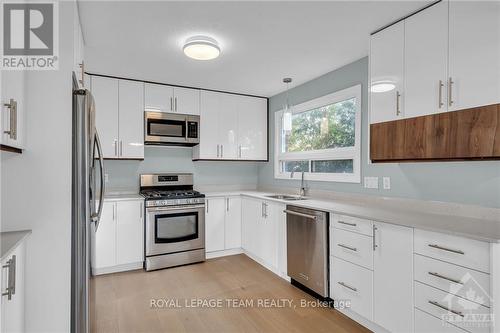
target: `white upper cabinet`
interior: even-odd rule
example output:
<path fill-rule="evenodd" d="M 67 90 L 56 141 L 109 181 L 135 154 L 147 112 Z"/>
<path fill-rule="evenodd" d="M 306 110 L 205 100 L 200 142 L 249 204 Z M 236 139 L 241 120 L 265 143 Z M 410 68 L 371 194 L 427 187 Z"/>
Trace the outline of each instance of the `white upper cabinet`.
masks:
<path fill-rule="evenodd" d="M 144 88 L 143 83 L 127 80 L 121 80 L 110 78 L 96 76 L 92 76 L 91 81 L 92 93 L 95 99 L 96 115 L 96 127 L 101 140 L 104 158 L 125 159 L 140 159 L 144 158 L 144 148 L 143 144 L 144 140 L 144 110 Z"/>
<path fill-rule="evenodd" d="M 384 223 L 375 223 L 373 268 L 374 267 L 373 283 L 374 289 L 374 322 L 391 332 L 413 332 L 413 229 Z"/>
<path fill-rule="evenodd" d="M 267 103 L 266 99 L 243 96 L 238 96 L 240 103 L 238 103 L 238 136 L 237 140 L 238 144 L 238 158 L 245 160 L 267 160 L 267 116 Z"/>
<path fill-rule="evenodd" d="M 375 34 L 371 37 L 370 50 L 370 101 L 371 105 L 370 122 L 375 123 L 394 120 L 402 118 L 404 114 L 403 106 L 404 90 L 404 79 L 403 75 L 404 67 L 404 21 L 401 21 Z"/>
<path fill-rule="evenodd" d="M 452 83 L 450 93 L 449 110 L 459 110 L 479 106 L 500 103 L 500 1 L 449 1 L 449 79 Z"/>
<path fill-rule="evenodd" d="M 199 115 L 200 113 L 200 90 L 187 88 L 174 87 L 174 103 L 173 107 L 175 112 L 182 114 Z"/>
<path fill-rule="evenodd" d="M 92 76 L 91 83 L 92 93 L 95 101 L 96 115 L 96 125 L 102 146 L 103 154 L 104 158 L 119 158 L 118 135 L 118 88 L 119 84 L 117 79 L 108 78 L 102 77 Z"/>
<path fill-rule="evenodd" d="M 447 111 L 446 84 L 447 78 L 448 25 L 448 5 L 447 1 L 442 1 L 412 16 L 405 20 L 405 80 L 404 117 L 408 118 Z"/>
<path fill-rule="evenodd" d="M 119 85 L 119 156 L 123 158 L 144 158 L 144 126 L 142 126 L 144 119 L 144 88 L 143 83 L 134 81 L 120 80 Z"/>
<path fill-rule="evenodd" d="M 0 139 L 1 144 L 20 149 L 23 149 L 25 145 L 25 99 L 25 71 L 2 71 L 1 75 L 1 110 L 0 119 L 1 127 Z"/>
<path fill-rule="evenodd" d="M 165 85 L 145 83 L 144 88 L 145 100 L 144 109 L 147 111 L 174 112 L 173 87 Z"/>
<path fill-rule="evenodd" d="M 146 83 L 144 88 L 145 92 L 145 110 L 148 111 L 173 112 L 183 114 L 200 115 L 200 90 L 196 89 L 167 86 L 167 85 Z"/>
<path fill-rule="evenodd" d="M 267 99 L 233 94 L 208 91 L 201 91 L 200 103 L 201 107 L 200 118 L 200 144 L 193 149 L 193 159 L 228 160 L 267 160 Z"/>

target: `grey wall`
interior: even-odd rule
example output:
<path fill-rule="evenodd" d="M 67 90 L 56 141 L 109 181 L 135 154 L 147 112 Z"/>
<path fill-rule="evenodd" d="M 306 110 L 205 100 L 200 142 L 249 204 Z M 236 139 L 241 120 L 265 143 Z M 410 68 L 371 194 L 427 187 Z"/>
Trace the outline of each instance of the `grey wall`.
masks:
<path fill-rule="evenodd" d="M 108 175 L 108 181 L 107 185 L 111 190 L 128 189 L 137 190 L 139 181 L 139 174 L 144 173 L 167 172 L 187 172 L 194 173 L 194 181 L 197 186 L 202 185 L 240 185 L 244 187 L 255 187 L 258 181 L 258 171 L 256 162 L 230 162 L 192 161 L 192 151 L 190 148 L 146 147 L 144 161 L 121 161 L 111 160 L 105 161 L 105 168 Z"/>
<path fill-rule="evenodd" d="M 500 161 L 411 163 L 373 164 L 368 164 L 367 148 L 368 144 L 368 92 L 367 88 L 368 78 L 368 58 L 364 58 L 294 88 L 290 90 L 290 104 L 296 104 L 340 90 L 358 84 L 362 84 L 362 150 L 361 177 L 368 176 L 379 176 L 379 189 L 366 189 L 360 184 L 329 182 L 307 182 L 310 188 L 315 189 L 368 194 L 383 196 L 391 196 L 429 200 L 475 204 L 492 207 L 500 207 Z M 273 167 L 274 153 L 274 113 L 282 108 L 286 95 L 282 93 L 270 98 L 270 141 L 269 145 L 271 162 L 264 165 L 259 165 L 259 186 L 298 187 L 298 181 L 274 179 Z M 383 176 L 391 176 L 391 190 L 382 190 L 381 181 Z"/>

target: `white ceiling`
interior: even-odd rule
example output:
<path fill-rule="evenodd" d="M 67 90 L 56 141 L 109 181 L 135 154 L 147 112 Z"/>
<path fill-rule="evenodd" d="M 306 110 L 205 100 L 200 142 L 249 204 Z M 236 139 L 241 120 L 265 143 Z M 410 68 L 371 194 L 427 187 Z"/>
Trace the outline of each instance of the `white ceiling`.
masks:
<path fill-rule="evenodd" d="M 282 78 L 290 76 L 294 79 L 293 86 L 302 83 L 368 55 L 369 33 L 424 6 L 430 1 L 331 1 L 316 2 L 306 1 L 284 2 L 239 1 L 223 2 L 204 1 L 200 2 L 140 1 L 80 1 L 79 6 L 84 36 L 86 44 L 85 55 L 87 70 L 91 72 L 190 86 L 268 96 L 281 92 L 285 89 Z M 222 50 L 221 56 L 215 60 L 202 62 L 187 58 L 182 51 L 182 45 L 186 38 L 203 33 L 218 40 Z"/>

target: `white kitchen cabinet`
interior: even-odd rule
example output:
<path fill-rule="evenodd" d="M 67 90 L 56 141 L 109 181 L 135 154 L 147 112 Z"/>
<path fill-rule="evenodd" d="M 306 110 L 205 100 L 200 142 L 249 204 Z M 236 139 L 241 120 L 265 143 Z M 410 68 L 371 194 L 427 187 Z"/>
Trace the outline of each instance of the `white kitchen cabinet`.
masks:
<path fill-rule="evenodd" d="M 144 259 L 144 247 L 143 243 L 144 235 L 144 201 L 140 199 L 132 199 L 128 200 L 105 200 L 101 219 L 97 230 L 91 234 L 92 242 L 92 246 L 91 261 L 93 274 L 103 274 L 139 268 L 142 267 Z"/>
<path fill-rule="evenodd" d="M 116 265 L 116 212 L 116 203 L 105 201 L 103 208 L 101 218 L 94 236 L 95 237 L 94 256 L 95 261 L 92 266 L 94 270 L 106 267 L 110 267 Z"/>
<path fill-rule="evenodd" d="M 447 72 L 448 32 L 448 1 L 442 1 L 412 16 L 405 20 L 405 80 L 404 117 L 408 118 L 447 111 L 447 96 L 446 92 Z"/>
<path fill-rule="evenodd" d="M 226 204 L 225 221 L 225 249 L 230 249 L 241 248 L 242 244 L 241 239 L 241 197 L 225 197 Z"/>
<path fill-rule="evenodd" d="M 101 141 L 104 158 L 121 159 L 144 159 L 144 124 L 144 92 L 143 83 L 127 80 L 121 80 L 97 76 L 92 76 L 91 81 L 91 89 L 94 97 L 96 110 L 96 125 Z"/>
<path fill-rule="evenodd" d="M 373 321 L 379 325 L 392 332 L 413 332 L 413 229 L 389 224 L 375 222 L 375 228 L 374 241 L 375 247 L 373 264 L 374 270 L 373 278 L 374 298 L 374 304 L 373 308 L 374 312 Z"/>
<path fill-rule="evenodd" d="M 116 207 L 116 262 L 118 265 L 144 261 L 143 260 L 144 244 L 143 234 L 144 224 L 142 223 L 144 211 L 143 201 L 137 200 L 135 201 L 123 201 L 117 202 Z"/>
<path fill-rule="evenodd" d="M 92 76 L 91 81 L 91 90 L 94 98 L 96 111 L 96 125 L 102 146 L 103 156 L 105 158 L 118 158 L 119 156 L 118 142 L 119 134 L 119 123 L 118 94 L 119 84 L 117 79 L 96 76 Z"/>
<path fill-rule="evenodd" d="M 1 140 L 1 144 L 19 149 L 23 149 L 25 145 L 25 75 L 25 71 L 2 71 L 1 77 L 2 81 L 1 86 L 1 115 L 1 131 L 0 136 Z"/>
<path fill-rule="evenodd" d="M 174 103 L 174 111 L 181 114 L 200 115 L 200 90 L 188 88 L 174 87 L 173 93 Z"/>
<path fill-rule="evenodd" d="M 143 83 L 139 82 L 124 80 L 119 80 L 119 119 L 118 123 L 119 133 L 119 156 L 122 158 L 144 158 L 144 126 L 142 125 L 144 121 L 144 88 Z"/>
<path fill-rule="evenodd" d="M 14 291 L 11 296 L 10 301 L 7 295 L 1 295 L 1 332 L 25 332 L 25 273 L 26 251 L 26 242 L 22 241 L 1 263 L 2 267 L 1 282 L 1 289 L 2 293 L 6 292 L 9 285 L 9 273 L 10 269 L 14 273 L 10 276 L 15 279 L 11 283 L 11 287 L 14 287 Z M 11 259 L 13 262 L 9 262 Z"/>
<path fill-rule="evenodd" d="M 201 107 L 200 116 L 200 145 L 193 147 L 193 160 L 267 160 L 267 99 L 209 91 L 201 91 L 200 103 Z"/>
<path fill-rule="evenodd" d="M 182 114 L 199 115 L 200 113 L 200 91 L 196 89 L 177 87 L 159 84 L 146 83 L 144 87 L 145 101 L 144 108 L 148 111 L 173 112 Z"/>
<path fill-rule="evenodd" d="M 263 210 L 261 201 L 253 198 L 243 197 L 242 200 L 242 246 L 244 250 L 253 255 L 257 255 L 258 249 L 258 225 L 263 217 Z"/>
<path fill-rule="evenodd" d="M 225 249 L 225 198 L 207 198 L 205 202 L 205 246 L 206 252 L 210 252 L 221 251 Z"/>
<path fill-rule="evenodd" d="M 173 104 L 173 87 L 165 85 L 145 83 L 144 86 L 144 102 L 145 100 L 144 109 L 148 111 L 173 112 L 174 105 Z"/>
<path fill-rule="evenodd" d="M 404 112 L 403 108 L 404 90 L 404 21 L 401 21 L 371 36 L 370 51 L 370 105 L 371 109 L 370 116 L 370 122 L 375 123 L 389 121 L 403 118 Z M 393 89 L 380 89 L 385 86 L 394 85 Z"/>
<path fill-rule="evenodd" d="M 478 106 L 500 103 L 500 1 L 449 1 L 449 78 L 452 82 L 448 107 L 450 111 L 465 109 Z"/>
<path fill-rule="evenodd" d="M 267 160 L 267 103 L 266 99 L 243 96 L 238 96 L 238 135 L 237 139 L 238 145 L 238 159 L 249 160 Z"/>

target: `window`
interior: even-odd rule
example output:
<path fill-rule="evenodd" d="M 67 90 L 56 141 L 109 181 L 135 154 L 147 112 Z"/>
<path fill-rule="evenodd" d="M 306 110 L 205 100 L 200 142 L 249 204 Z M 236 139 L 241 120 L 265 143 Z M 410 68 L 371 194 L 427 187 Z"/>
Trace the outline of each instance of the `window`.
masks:
<path fill-rule="evenodd" d="M 290 125 L 290 119 L 284 119 L 283 110 L 275 113 L 275 178 L 289 178 L 293 175 L 297 179 L 301 177 L 300 173 L 305 171 L 307 179 L 325 181 L 353 182 L 360 183 L 360 150 L 361 128 L 361 86 L 358 85 L 294 106 L 291 117 L 291 129 L 285 130 L 284 125 L 286 120 Z"/>

